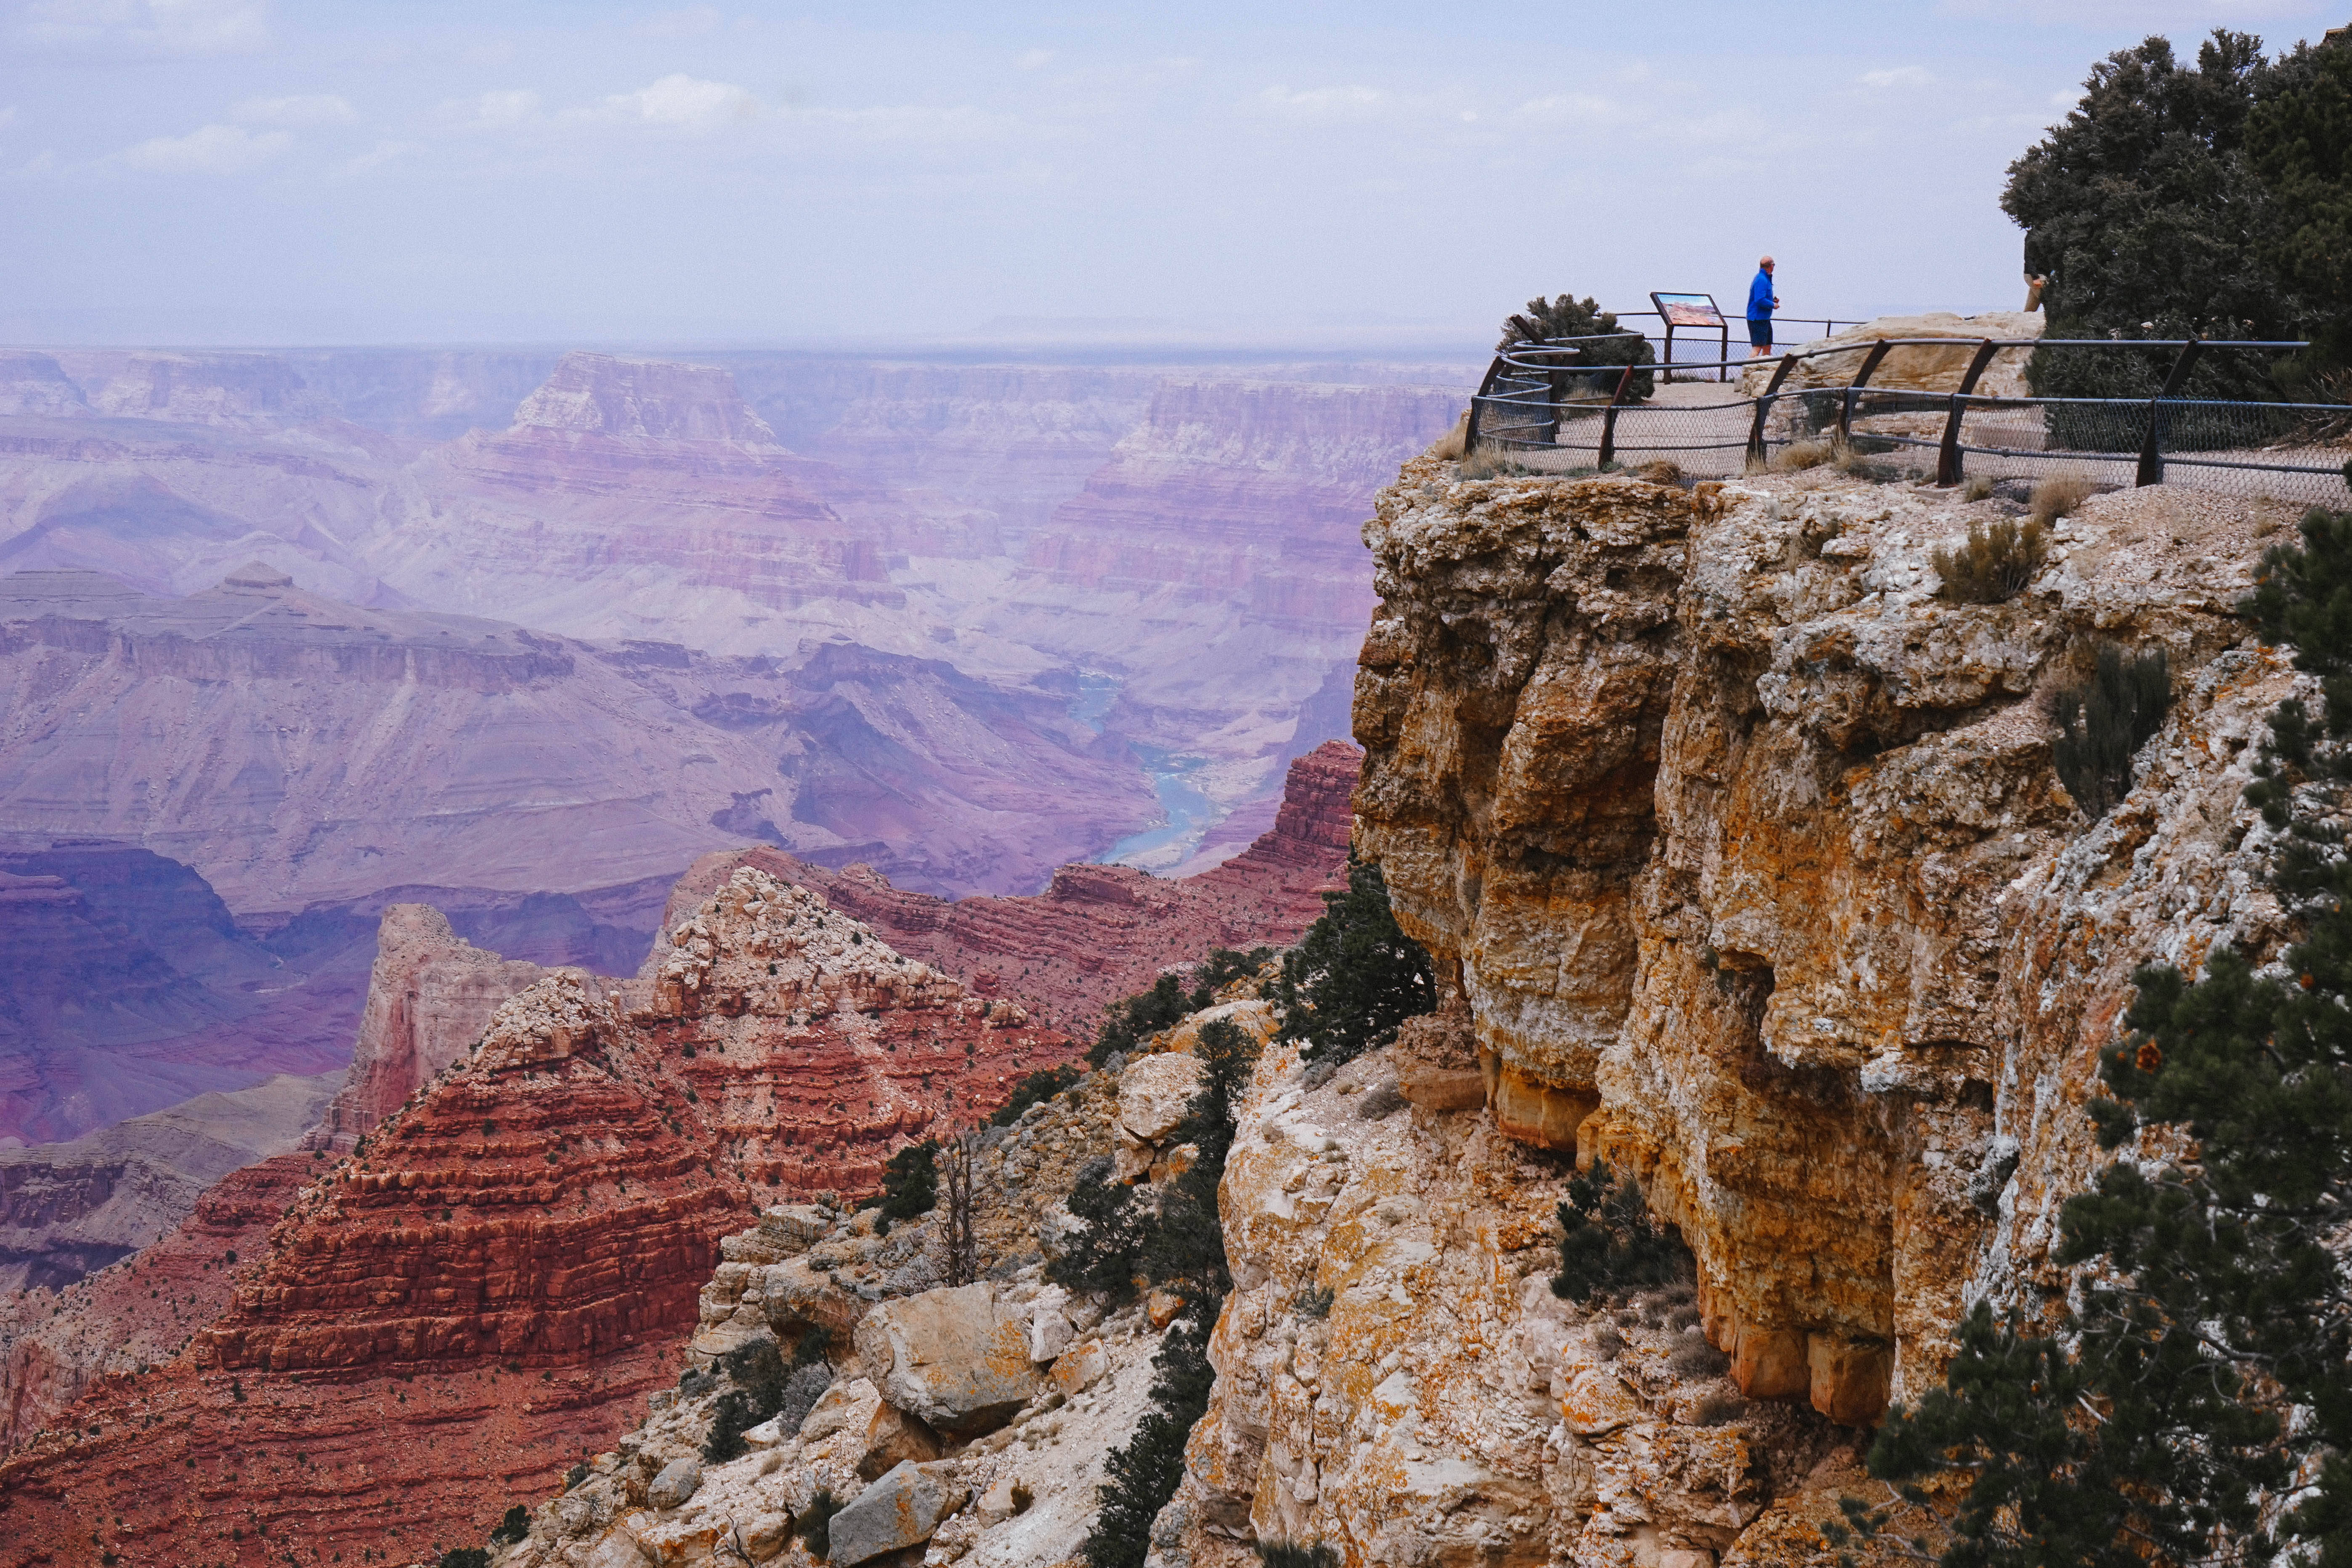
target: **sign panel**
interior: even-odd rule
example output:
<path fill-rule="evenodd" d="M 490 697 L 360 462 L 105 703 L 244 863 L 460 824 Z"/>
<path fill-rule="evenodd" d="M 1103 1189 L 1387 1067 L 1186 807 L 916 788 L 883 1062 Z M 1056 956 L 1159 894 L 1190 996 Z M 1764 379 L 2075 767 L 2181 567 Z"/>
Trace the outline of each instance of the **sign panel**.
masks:
<path fill-rule="evenodd" d="M 1724 319 L 1711 294 L 1653 292 L 1651 297 L 1665 324 L 1669 326 L 1718 328 L 1725 326 Z"/>

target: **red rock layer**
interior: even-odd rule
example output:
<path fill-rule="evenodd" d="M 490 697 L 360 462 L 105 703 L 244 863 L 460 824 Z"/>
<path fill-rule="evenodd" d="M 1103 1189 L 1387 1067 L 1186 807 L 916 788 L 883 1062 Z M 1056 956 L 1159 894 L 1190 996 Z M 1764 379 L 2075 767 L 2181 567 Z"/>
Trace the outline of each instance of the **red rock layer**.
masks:
<path fill-rule="evenodd" d="M 762 847 L 705 858 L 680 884 L 680 894 L 714 886 L 739 866 L 755 867 L 822 893 L 828 902 L 872 926 L 902 950 L 963 979 L 981 995 L 1009 997 L 1055 1028 L 1086 1031 L 1105 1005 L 1146 988 L 1168 966 L 1197 960 L 1212 946 L 1287 945 L 1322 911 L 1321 893 L 1343 884 L 1352 817 L 1349 801 L 1364 753 L 1335 740 L 1292 762 L 1275 826 L 1241 855 L 1194 877 L 1165 880 L 1123 866 L 1070 865 L 1057 870 L 1046 893 L 1031 897 L 979 897 L 950 901 L 898 888 L 863 865 L 835 872 Z"/>
<path fill-rule="evenodd" d="M 168 1366 L 100 1379 L 67 1416 L 0 1467 L 0 1564 L 79 1561 L 91 1541 L 140 1561 L 249 1563 L 390 1551 L 397 1561 L 480 1540 L 509 1500 L 542 1491 L 588 1447 L 601 1447 L 646 1390 L 671 1376 L 723 1235 L 751 1219 L 751 1197 L 870 1187 L 905 1137 L 997 1096 L 1010 1075 L 1068 1058 L 1076 1043 L 900 954 L 814 896 L 745 868 L 672 926 L 644 976 L 611 989 L 580 971 L 555 971 L 500 1008 L 479 1043 L 304 1188 L 271 1230 L 261 1262 L 239 1264 L 226 1309 Z"/>
<path fill-rule="evenodd" d="M 394 904 L 385 909 L 378 925 L 377 951 L 349 1077 L 322 1121 L 317 1138 L 322 1147 L 348 1148 L 406 1100 L 419 1087 L 463 1056 L 482 1033 L 499 1006 L 540 979 L 545 972 L 536 963 L 503 959 L 457 936 L 441 912 L 424 904 Z"/>
<path fill-rule="evenodd" d="M 285 1154 L 236 1170 L 208 1188 L 179 1226 L 133 1257 L 58 1292 L 28 1290 L 0 1299 L 0 1452 L 13 1447 L 49 1423 L 97 1379 L 164 1365 L 189 1345 L 194 1333 L 230 1307 L 238 1279 L 258 1279 L 270 1230 L 322 1162 L 319 1154 Z"/>

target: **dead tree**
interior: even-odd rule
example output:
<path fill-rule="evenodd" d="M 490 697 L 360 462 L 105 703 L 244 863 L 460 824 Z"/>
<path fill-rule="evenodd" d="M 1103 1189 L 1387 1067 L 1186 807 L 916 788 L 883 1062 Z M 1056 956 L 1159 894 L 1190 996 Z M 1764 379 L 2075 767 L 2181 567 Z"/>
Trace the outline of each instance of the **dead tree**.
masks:
<path fill-rule="evenodd" d="M 950 1286 L 971 1284 L 978 1277 L 974 1216 L 973 1183 L 978 1140 L 968 1131 L 949 1139 L 941 1152 L 945 1209 L 946 1268 Z"/>

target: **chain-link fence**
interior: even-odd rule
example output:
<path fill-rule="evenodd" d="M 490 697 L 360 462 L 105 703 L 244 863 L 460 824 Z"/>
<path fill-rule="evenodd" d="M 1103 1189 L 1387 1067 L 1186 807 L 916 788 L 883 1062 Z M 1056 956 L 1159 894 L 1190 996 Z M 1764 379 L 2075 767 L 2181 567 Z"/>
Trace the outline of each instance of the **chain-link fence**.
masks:
<path fill-rule="evenodd" d="M 1903 338 L 1848 344 L 1772 360 L 1769 385 L 1754 387 L 1763 370 L 1749 361 L 1695 365 L 1676 355 L 1675 372 L 1720 371 L 1723 382 L 1652 385 L 1634 396 L 1640 367 L 1579 370 L 1576 342 L 1519 346 L 1497 357 L 1473 406 L 1472 448 L 1524 471 L 1570 475 L 1670 461 L 1687 477 L 1721 477 L 1836 459 L 1869 473 L 1950 483 L 2066 475 L 2105 487 L 2166 483 L 2307 504 L 2352 505 L 2352 407 L 2164 396 L 2139 398 L 1993 396 L 1973 391 L 1978 376 L 2000 350 L 2113 349 L 2111 344 Z M 1869 377 L 1891 350 L 1952 351 L 1951 390 L 1871 385 Z M 2149 344 L 2180 351 L 2178 381 L 2200 351 L 2278 351 L 2301 344 Z"/>

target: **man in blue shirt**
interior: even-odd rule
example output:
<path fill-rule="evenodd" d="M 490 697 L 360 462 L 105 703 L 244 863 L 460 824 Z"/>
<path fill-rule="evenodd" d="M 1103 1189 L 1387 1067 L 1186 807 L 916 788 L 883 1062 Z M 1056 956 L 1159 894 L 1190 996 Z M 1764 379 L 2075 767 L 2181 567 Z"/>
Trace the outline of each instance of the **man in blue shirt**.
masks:
<path fill-rule="evenodd" d="M 1775 264 L 1773 257 L 1767 255 L 1759 258 L 1759 269 L 1751 284 L 1747 310 L 1751 345 L 1751 357 L 1760 357 L 1769 353 L 1773 346 L 1772 312 L 1780 301 L 1773 291 Z"/>

